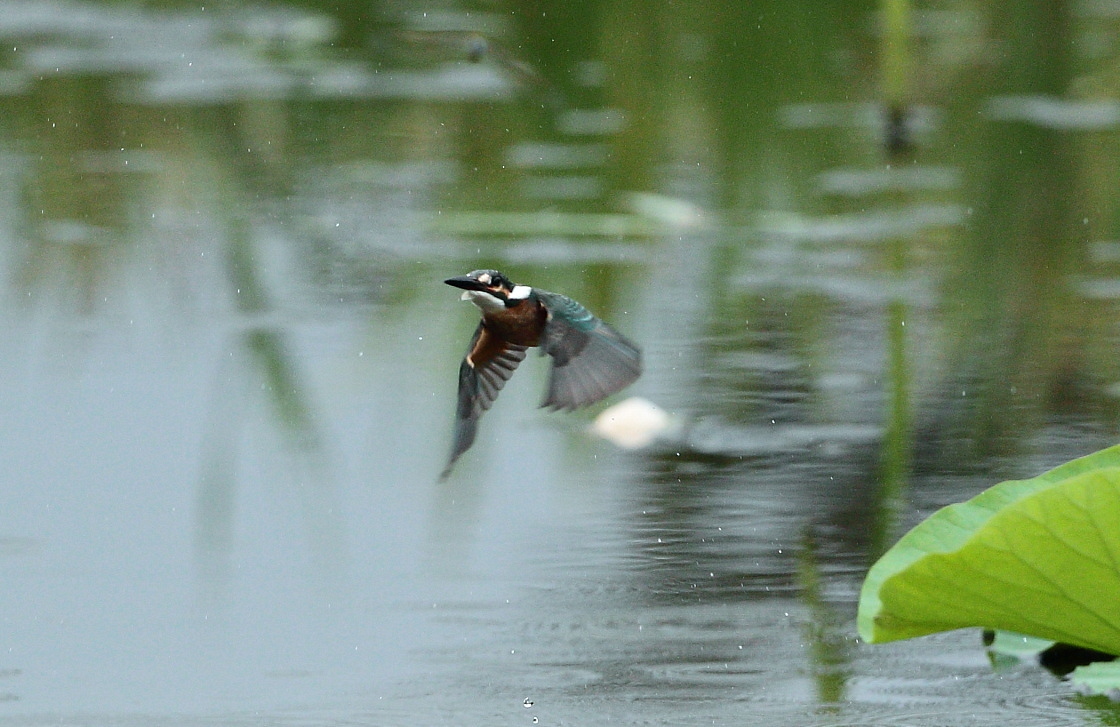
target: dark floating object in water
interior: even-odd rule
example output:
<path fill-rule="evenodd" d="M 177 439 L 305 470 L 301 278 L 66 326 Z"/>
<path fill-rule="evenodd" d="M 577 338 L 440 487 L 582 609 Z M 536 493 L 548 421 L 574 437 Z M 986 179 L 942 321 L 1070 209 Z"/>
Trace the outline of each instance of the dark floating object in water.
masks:
<path fill-rule="evenodd" d="M 492 61 L 500 68 L 511 74 L 518 84 L 547 87 L 548 80 L 530 64 L 520 58 L 500 43 L 478 32 L 450 30 L 444 31 L 401 30 L 396 33 L 397 38 L 409 45 L 440 50 L 451 58 L 463 59 L 473 63 Z"/>
<path fill-rule="evenodd" d="M 896 157 L 911 152 L 913 148 L 913 141 L 911 129 L 909 109 L 903 106 L 891 105 L 886 110 L 884 122 L 884 147 L 889 157 Z"/>

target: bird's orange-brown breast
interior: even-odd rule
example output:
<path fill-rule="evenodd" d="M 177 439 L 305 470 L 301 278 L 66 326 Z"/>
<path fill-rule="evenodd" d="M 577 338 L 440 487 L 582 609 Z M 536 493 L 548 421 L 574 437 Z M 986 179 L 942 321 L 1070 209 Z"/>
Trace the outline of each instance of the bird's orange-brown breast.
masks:
<path fill-rule="evenodd" d="M 527 300 L 517 305 L 495 312 L 488 312 L 483 316 L 482 323 L 483 331 L 468 357 L 472 366 L 483 365 L 505 350 L 507 343 L 530 347 L 538 346 L 547 316 L 547 310 L 536 300 Z"/>

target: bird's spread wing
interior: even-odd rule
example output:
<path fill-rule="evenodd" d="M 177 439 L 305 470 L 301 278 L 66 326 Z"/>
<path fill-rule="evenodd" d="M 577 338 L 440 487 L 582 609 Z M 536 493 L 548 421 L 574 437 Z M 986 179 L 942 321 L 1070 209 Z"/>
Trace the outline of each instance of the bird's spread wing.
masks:
<path fill-rule="evenodd" d="M 480 324 L 471 340 L 468 350 L 459 370 L 458 396 L 453 445 L 449 460 L 441 476 L 445 479 L 455 462 L 472 444 L 476 436 L 478 421 L 484 411 L 490 408 L 506 382 L 526 356 L 526 347 L 507 343 L 492 335 Z"/>
<path fill-rule="evenodd" d="M 553 358 L 547 394 L 542 406 L 560 410 L 573 409 L 594 403 L 620 390 L 638 378 L 642 370 L 641 353 L 637 346 L 593 315 L 579 303 L 563 295 L 537 290 L 537 295 L 549 313 L 541 341 L 542 351 Z"/>

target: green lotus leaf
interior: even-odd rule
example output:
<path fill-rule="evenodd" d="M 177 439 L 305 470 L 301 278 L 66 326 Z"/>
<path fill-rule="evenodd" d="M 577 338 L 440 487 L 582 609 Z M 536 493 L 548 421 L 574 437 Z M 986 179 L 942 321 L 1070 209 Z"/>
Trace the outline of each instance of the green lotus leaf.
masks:
<path fill-rule="evenodd" d="M 859 634 L 866 642 L 884 642 L 966 627 L 980 627 L 1012 631 L 1120 655 L 1120 449 L 1118 445 L 1065 464 L 1034 478 L 1000 483 L 968 501 L 943 508 L 910 531 L 870 569 L 861 592 L 858 619 Z"/>

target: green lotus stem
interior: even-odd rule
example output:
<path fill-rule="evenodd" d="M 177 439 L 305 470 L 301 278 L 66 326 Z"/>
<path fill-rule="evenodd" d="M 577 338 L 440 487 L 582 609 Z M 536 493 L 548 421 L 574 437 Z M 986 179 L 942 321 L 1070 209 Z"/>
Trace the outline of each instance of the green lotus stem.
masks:
<path fill-rule="evenodd" d="M 910 45 L 912 25 L 911 20 L 911 9 L 909 0 L 882 0 L 881 6 L 882 18 L 882 67 L 883 99 L 886 106 L 891 109 L 903 109 L 908 102 L 911 68 L 911 50 Z"/>

